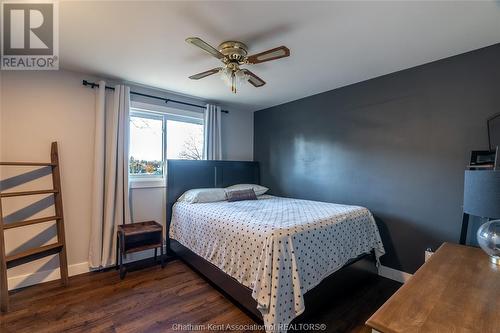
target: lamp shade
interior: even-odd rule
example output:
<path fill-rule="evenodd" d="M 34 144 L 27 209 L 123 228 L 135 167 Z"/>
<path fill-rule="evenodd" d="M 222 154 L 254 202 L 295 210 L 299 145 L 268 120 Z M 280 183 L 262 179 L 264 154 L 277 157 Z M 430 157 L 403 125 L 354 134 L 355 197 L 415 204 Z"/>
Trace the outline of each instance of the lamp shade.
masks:
<path fill-rule="evenodd" d="M 465 170 L 464 191 L 464 205 L 463 209 L 465 213 L 472 215 L 489 218 L 500 218 L 500 171 L 490 170 Z"/>

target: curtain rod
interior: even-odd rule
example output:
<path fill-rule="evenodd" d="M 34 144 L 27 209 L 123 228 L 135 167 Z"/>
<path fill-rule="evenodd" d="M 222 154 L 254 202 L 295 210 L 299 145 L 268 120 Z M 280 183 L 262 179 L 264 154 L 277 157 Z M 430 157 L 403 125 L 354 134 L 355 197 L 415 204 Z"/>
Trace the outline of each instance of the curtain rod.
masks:
<path fill-rule="evenodd" d="M 130 94 L 160 100 L 164 101 L 166 103 L 171 102 L 184 105 L 205 109 L 206 107 L 204 106 L 190 103 L 176 100 L 172 99 L 165 98 L 137 92 L 131 91 Z M 98 83 L 90 82 L 86 80 L 83 80 L 82 83 L 84 86 L 88 86 L 92 88 L 100 87 Z M 104 88 L 111 90 L 116 90 L 114 89 L 116 88 L 107 86 Z M 229 113 L 229 111 L 225 110 L 221 110 L 221 112 L 225 113 Z"/>

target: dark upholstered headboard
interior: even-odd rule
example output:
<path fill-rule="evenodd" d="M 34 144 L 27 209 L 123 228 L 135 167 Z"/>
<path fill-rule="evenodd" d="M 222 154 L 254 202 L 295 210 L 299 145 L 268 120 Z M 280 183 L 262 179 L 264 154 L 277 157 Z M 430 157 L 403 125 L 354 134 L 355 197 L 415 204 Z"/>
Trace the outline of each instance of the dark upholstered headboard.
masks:
<path fill-rule="evenodd" d="M 225 187 L 240 183 L 245 183 L 260 184 L 259 176 L 260 176 L 258 162 L 230 161 L 184 160 L 167 160 L 167 233 L 169 230 L 172 208 L 177 199 L 187 190 L 197 188 L 202 188 Z"/>

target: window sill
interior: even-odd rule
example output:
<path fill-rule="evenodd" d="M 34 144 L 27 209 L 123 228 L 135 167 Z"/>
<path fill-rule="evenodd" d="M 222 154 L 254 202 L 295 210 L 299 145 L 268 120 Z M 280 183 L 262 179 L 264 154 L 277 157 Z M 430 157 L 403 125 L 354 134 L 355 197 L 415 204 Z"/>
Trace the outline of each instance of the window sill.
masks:
<path fill-rule="evenodd" d="M 130 181 L 130 189 L 153 188 L 165 188 L 166 184 L 164 179 L 133 179 L 131 180 Z"/>

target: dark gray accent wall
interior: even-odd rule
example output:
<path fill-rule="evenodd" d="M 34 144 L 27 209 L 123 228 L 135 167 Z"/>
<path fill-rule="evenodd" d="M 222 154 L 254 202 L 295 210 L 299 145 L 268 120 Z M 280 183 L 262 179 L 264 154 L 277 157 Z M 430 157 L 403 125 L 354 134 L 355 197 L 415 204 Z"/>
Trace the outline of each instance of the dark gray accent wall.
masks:
<path fill-rule="evenodd" d="M 254 116 L 254 159 L 261 163 L 261 182 L 270 188 L 273 194 L 291 197 L 365 206 L 370 209 L 376 218 L 388 253 L 382 259 L 383 265 L 412 273 L 424 262 L 424 250 L 428 247 L 437 248 L 443 241 L 458 242 L 461 224 L 464 170 L 471 150 L 488 148 L 486 119 L 500 110 L 500 43 L 489 47 L 312 96 L 256 112 Z"/>

